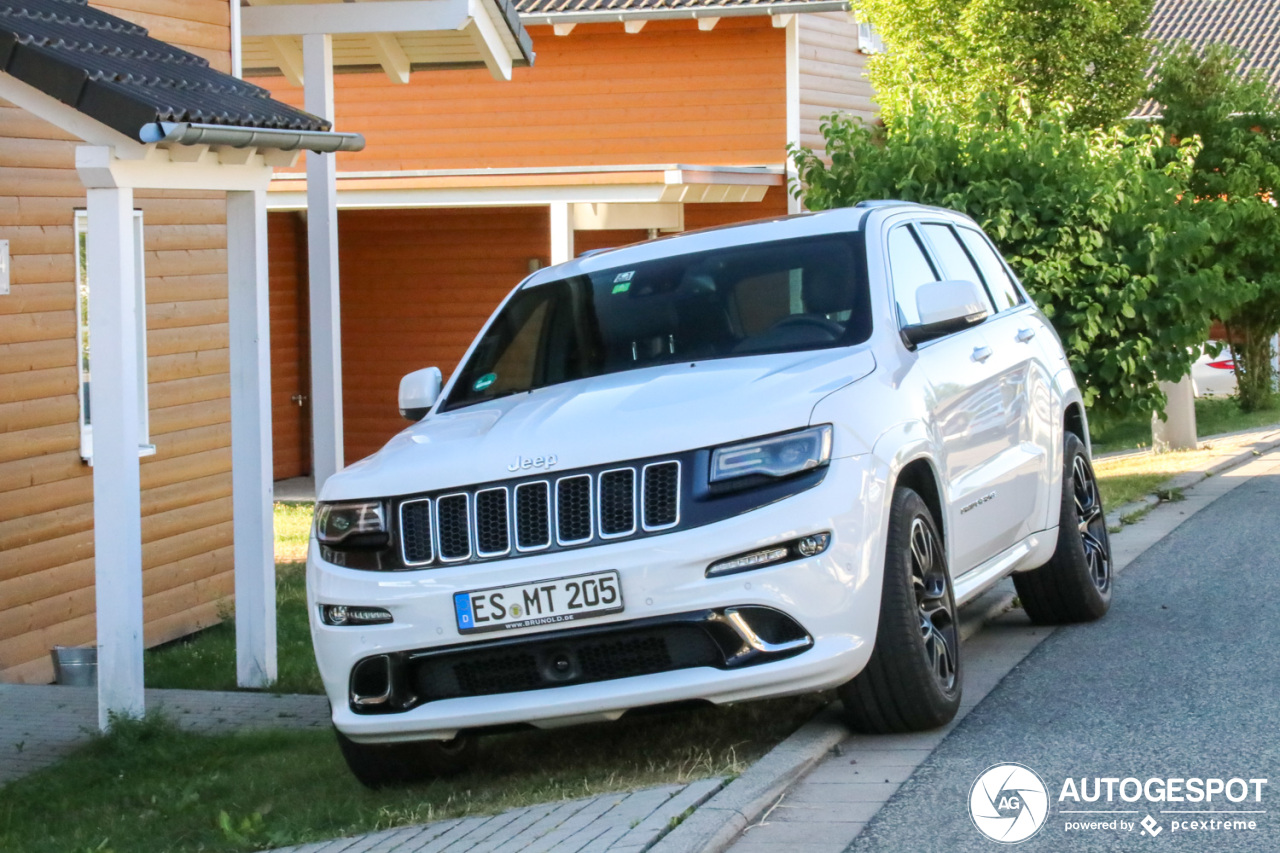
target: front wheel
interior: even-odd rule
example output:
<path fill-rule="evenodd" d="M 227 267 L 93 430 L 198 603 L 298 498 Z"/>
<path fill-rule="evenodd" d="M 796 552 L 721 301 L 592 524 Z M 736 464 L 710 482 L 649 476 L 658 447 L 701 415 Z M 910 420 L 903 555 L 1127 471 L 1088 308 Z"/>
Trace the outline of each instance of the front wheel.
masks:
<path fill-rule="evenodd" d="M 423 741 L 389 744 L 365 744 L 354 741 L 335 729 L 340 750 L 352 774 L 365 786 L 374 789 L 419 783 L 460 773 L 472 765 L 477 749 L 476 738 L 462 734 L 450 741 Z"/>
<path fill-rule="evenodd" d="M 900 487 L 894 495 L 886 544 L 886 557 L 878 628 L 873 653 L 865 669 L 837 691 L 843 705 L 846 722 L 857 732 L 886 733 L 926 730 L 943 726 L 956 716 L 961 696 L 961 669 L 958 624 L 952 587 L 941 536 L 930 508 L 914 490 Z"/>
<path fill-rule="evenodd" d="M 1067 433 L 1064 443 L 1064 465 L 1057 547 L 1050 561 L 1040 568 L 1012 576 L 1023 608 L 1035 624 L 1060 624 L 1097 620 L 1108 611 L 1112 592 L 1112 559 L 1108 532 L 1099 488 L 1083 442 L 1075 434 Z"/>

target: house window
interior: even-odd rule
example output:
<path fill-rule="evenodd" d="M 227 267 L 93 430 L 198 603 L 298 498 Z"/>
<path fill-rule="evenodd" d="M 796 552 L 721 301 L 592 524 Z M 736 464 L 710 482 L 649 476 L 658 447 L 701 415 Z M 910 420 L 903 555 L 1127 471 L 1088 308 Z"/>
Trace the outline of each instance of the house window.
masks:
<path fill-rule="evenodd" d="M 80 377 L 79 396 L 80 453 L 83 460 L 92 465 L 93 443 L 90 344 L 90 281 L 87 240 L 88 220 L 86 211 L 78 210 L 75 215 L 77 314 Z M 143 251 L 143 223 L 142 210 L 134 211 L 134 231 L 135 279 L 133 292 L 136 315 L 137 376 L 139 389 L 138 410 L 139 435 L 138 440 L 139 456 L 154 455 L 155 447 L 150 443 L 147 365 L 144 256 Z"/>
<path fill-rule="evenodd" d="M 876 54 L 883 53 L 885 49 L 882 40 L 871 24 L 863 21 L 858 21 L 858 51 L 864 54 Z"/>

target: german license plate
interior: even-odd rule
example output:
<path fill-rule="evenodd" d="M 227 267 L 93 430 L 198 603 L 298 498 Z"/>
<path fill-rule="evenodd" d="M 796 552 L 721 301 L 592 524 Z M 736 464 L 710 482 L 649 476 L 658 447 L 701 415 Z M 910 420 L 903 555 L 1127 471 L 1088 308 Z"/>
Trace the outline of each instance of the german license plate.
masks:
<path fill-rule="evenodd" d="M 582 618 L 623 611 L 624 607 L 618 574 L 615 570 L 563 578 L 454 594 L 454 601 L 459 633 L 474 633 L 571 622 Z"/>

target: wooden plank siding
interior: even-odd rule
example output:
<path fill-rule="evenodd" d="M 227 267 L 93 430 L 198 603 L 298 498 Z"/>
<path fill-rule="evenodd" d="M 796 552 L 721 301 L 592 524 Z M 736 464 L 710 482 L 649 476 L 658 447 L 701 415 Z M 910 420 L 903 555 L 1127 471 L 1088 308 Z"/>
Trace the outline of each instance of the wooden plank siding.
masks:
<path fill-rule="evenodd" d="M 0 298 L 0 681 L 48 682 L 53 675 L 48 652 L 53 645 L 92 644 L 95 640 L 92 469 L 79 459 L 74 217 L 87 198 L 74 169 L 75 139 L 32 115 L 0 100 L 0 239 L 10 240 L 12 293 Z M 219 606 L 233 591 L 226 263 L 226 207 L 223 194 L 139 191 L 135 202 L 144 212 L 151 433 L 158 452 L 141 460 L 145 639 L 150 646 L 216 622 Z M 116 0 L 95 5 L 152 28 L 152 34 L 209 57 L 216 67 L 229 68 L 228 4 L 223 0 Z"/>
<path fill-rule="evenodd" d="M 825 144 L 819 129 L 821 118 L 834 112 L 850 113 L 868 122 L 876 120 L 879 108 L 875 105 L 873 89 L 865 74 L 868 56 L 858 51 L 858 27 L 847 14 L 838 12 L 799 15 L 800 144 L 822 154 Z"/>
<path fill-rule="evenodd" d="M 406 373 L 426 366 L 439 366 L 447 378 L 496 306 L 526 274 L 530 258 L 549 263 L 549 216 L 546 207 L 346 211 L 340 214 L 345 452 L 348 464 L 373 452 L 406 425 L 397 408 L 398 381 Z M 780 188 L 771 188 L 761 203 L 686 205 L 686 228 L 702 228 L 786 213 L 786 198 Z M 577 252 L 646 240 L 645 231 L 580 231 L 574 235 Z M 293 356 L 273 347 L 273 377 L 277 370 L 276 358 L 289 359 Z M 273 231 L 285 229 L 275 213 L 270 220 Z"/>
<path fill-rule="evenodd" d="M 496 82 L 485 69 L 415 71 L 408 85 L 393 84 L 385 74 L 339 74 L 335 79 L 336 128 L 361 131 L 368 143 L 363 152 L 338 154 L 339 170 L 455 169 L 493 167 L 537 167 L 672 163 L 732 165 L 779 164 L 785 159 L 785 34 L 762 17 L 725 17 L 712 32 L 699 32 L 694 21 L 650 21 L 639 35 L 626 34 L 620 24 L 579 24 L 568 37 L 556 37 L 549 26 L 530 27 L 538 54 L 534 67 L 514 69 L 512 82 Z M 280 77 L 254 79 L 281 100 L 301 106 L 302 92 Z"/>

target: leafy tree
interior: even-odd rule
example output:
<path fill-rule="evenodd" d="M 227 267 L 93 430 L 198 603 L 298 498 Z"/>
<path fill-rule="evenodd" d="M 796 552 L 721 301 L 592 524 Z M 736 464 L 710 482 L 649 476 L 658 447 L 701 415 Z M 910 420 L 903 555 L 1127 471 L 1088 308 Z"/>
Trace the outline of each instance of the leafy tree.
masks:
<path fill-rule="evenodd" d="M 1071 121 L 1082 126 L 1103 126 L 1128 116 L 1144 90 L 1144 72 L 1150 61 L 1150 44 L 1143 37 L 1153 0 L 861 0 L 861 13 L 877 28 L 888 50 L 870 62 L 870 74 L 887 123 L 909 114 L 917 102 L 964 116 L 974 116 L 980 94 L 1025 92 L 1031 110 L 1038 112 L 1057 102 L 1069 102 L 1075 110 Z"/>
<path fill-rule="evenodd" d="M 1227 326 L 1236 368 L 1239 404 L 1246 412 L 1273 405 L 1272 337 L 1280 326 L 1280 212 L 1273 202 L 1280 193 L 1280 119 L 1275 96 L 1262 76 L 1237 74 L 1240 55 L 1225 45 L 1212 45 L 1201 54 L 1184 43 L 1167 48 L 1159 59 L 1157 76 L 1149 94 L 1163 107 L 1160 122 L 1170 136 L 1170 158 L 1181 140 L 1196 136 L 1201 144 L 1190 179 L 1191 194 L 1181 203 L 1213 229 L 1214 252 L 1210 261 L 1223 277 L 1224 285 L 1239 304 L 1217 314 Z"/>
<path fill-rule="evenodd" d="M 968 213 L 990 235 L 1058 331 L 1088 404 L 1118 415 L 1151 412 L 1164 404 L 1155 380 L 1175 380 L 1186 374 L 1208 332 L 1209 318 L 1222 294 L 1221 279 L 1207 258 L 1209 224 L 1186 215 L 1176 200 L 1186 193 L 1196 144 L 1185 142 L 1163 166 L 1156 161 L 1165 139 L 1154 128 L 1134 137 L 1117 128 L 1105 131 L 1078 128 L 1067 110 L 1048 108 L 1035 116 L 1005 107 L 1005 122 L 995 122 L 989 101 L 981 101 L 975 117 L 963 120 L 919 106 L 886 129 L 873 129 L 837 114 L 823 120 L 827 162 L 806 149 L 793 149 L 801 182 L 794 189 L 814 211 L 870 199 L 896 198 L 944 206 Z"/>

